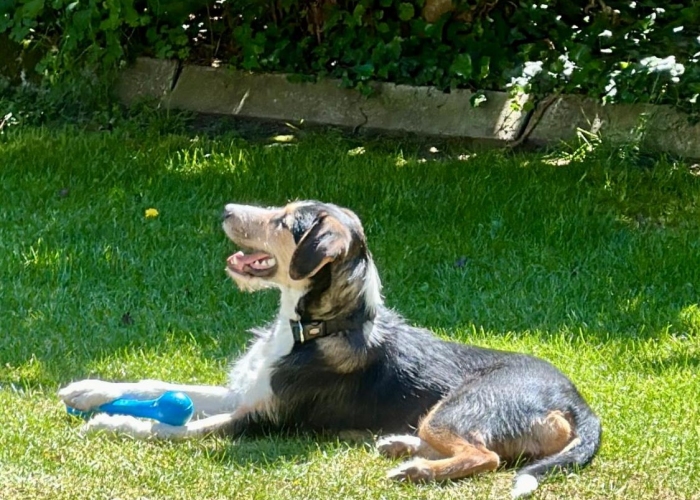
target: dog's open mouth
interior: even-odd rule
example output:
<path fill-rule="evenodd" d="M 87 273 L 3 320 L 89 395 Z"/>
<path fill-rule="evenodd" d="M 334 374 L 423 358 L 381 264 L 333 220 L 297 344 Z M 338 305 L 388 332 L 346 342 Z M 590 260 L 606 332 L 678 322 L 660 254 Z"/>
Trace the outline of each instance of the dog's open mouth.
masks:
<path fill-rule="evenodd" d="M 239 251 L 227 258 L 227 265 L 228 269 L 238 274 L 257 277 L 267 277 L 272 275 L 276 271 L 277 265 L 276 259 L 271 255 L 264 252 L 256 251 Z"/>

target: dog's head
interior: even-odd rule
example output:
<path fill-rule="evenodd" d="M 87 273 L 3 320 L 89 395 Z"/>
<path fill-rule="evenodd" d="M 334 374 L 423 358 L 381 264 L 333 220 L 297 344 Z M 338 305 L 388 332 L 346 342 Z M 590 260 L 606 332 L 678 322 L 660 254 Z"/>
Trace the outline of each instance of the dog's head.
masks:
<path fill-rule="evenodd" d="M 380 303 L 379 283 L 359 218 L 351 211 L 332 204 L 306 201 L 292 203 L 282 208 L 268 208 L 231 204 L 225 206 L 223 228 L 227 235 L 241 250 L 230 256 L 227 262 L 227 272 L 242 290 L 252 291 L 276 286 L 296 301 L 292 306 L 300 314 L 322 319 L 347 313 L 349 308 L 357 307 L 358 301 L 364 301 L 367 308 L 372 309 Z"/>

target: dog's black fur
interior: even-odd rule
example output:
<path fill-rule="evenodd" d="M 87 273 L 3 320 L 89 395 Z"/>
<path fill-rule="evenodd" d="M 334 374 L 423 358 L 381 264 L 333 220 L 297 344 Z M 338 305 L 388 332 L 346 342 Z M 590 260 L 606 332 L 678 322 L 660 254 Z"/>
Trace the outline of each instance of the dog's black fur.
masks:
<path fill-rule="evenodd" d="M 271 375 L 271 386 L 278 403 L 274 415 L 254 413 L 230 426 L 229 433 L 238 434 L 259 426 L 317 431 L 367 430 L 391 433 L 412 433 L 422 425 L 428 425 L 432 432 L 442 432 L 485 447 L 490 450 L 509 449 L 527 440 L 535 427 L 553 412 L 559 412 L 571 422 L 572 444 L 549 456 L 537 456 L 518 473 L 540 477 L 552 470 L 583 466 L 591 460 L 599 448 L 601 433 L 600 422 L 569 379 L 550 363 L 532 356 L 442 341 L 426 330 L 408 325 L 400 316 L 379 304 L 370 304 L 364 291 L 375 270 L 359 219 L 350 212 L 330 204 L 308 202 L 288 209 L 283 224 L 292 234 L 296 248 L 290 271 L 309 281 L 307 291 L 297 303 L 296 311 L 301 321 L 328 321 L 343 317 L 353 326 L 325 337 L 295 345 L 291 352 L 278 361 Z M 340 238 L 345 238 L 343 250 L 311 276 L 305 275 L 332 252 L 327 251 Z M 519 456 L 500 456 L 506 461 L 517 460 L 525 451 Z M 259 335 L 272 335 L 273 326 Z"/>

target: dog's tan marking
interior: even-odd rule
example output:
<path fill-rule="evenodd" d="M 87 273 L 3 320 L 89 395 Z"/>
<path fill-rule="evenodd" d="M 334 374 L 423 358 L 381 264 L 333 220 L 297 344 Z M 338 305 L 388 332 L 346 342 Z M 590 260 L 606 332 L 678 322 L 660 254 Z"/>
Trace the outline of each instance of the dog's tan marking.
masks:
<path fill-rule="evenodd" d="M 539 442 L 539 457 L 552 455 L 560 452 L 572 444 L 575 436 L 574 427 L 570 417 L 559 411 L 553 411 L 540 423 L 535 426 L 533 430 L 533 438 Z"/>
<path fill-rule="evenodd" d="M 517 439 L 499 443 L 495 443 L 491 446 L 503 459 L 511 461 L 523 457 L 536 459 L 556 454 L 576 445 L 575 432 L 571 419 L 562 412 L 557 410 L 549 413 L 545 418 L 535 422 L 530 432 Z"/>
<path fill-rule="evenodd" d="M 340 338 L 331 337 L 317 340 L 320 349 L 323 354 L 324 361 L 338 373 L 347 374 L 363 369 L 367 365 L 368 357 L 366 353 L 358 352 L 349 345 L 348 342 Z"/>

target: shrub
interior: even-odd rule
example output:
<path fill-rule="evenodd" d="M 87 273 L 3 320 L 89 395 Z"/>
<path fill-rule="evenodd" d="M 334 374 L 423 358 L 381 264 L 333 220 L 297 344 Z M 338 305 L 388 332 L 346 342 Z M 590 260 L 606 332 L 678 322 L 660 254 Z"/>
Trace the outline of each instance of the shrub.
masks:
<path fill-rule="evenodd" d="M 253 71 L 282 72 L 306 79 L 328 76 L 340 78 L 344 85 L 369 92 L 368 81 L 385 81 L 415 85 L 431 85 L 445 91 L 456 88 L 522 90 L 542 95 L 553 92 L 579 93 L 608 102 L 644 102 L 669 103 L 697 113 L 700 83 L 700 2 L 653 0 L 619 1 L 587 0 L 508 0 L 244 0 L 228 1 L 134 0 L 75 1 L 59 0 L 0 0 L 0 33 L 5 32 L 25 48 L 40 46 L 46 55 L 37 69 L 46 80 L 89 66 L 103 72 L 117 67 L 125 58 L 140 55 L 179 59 L 206 64 L 220 64 Z"/>

